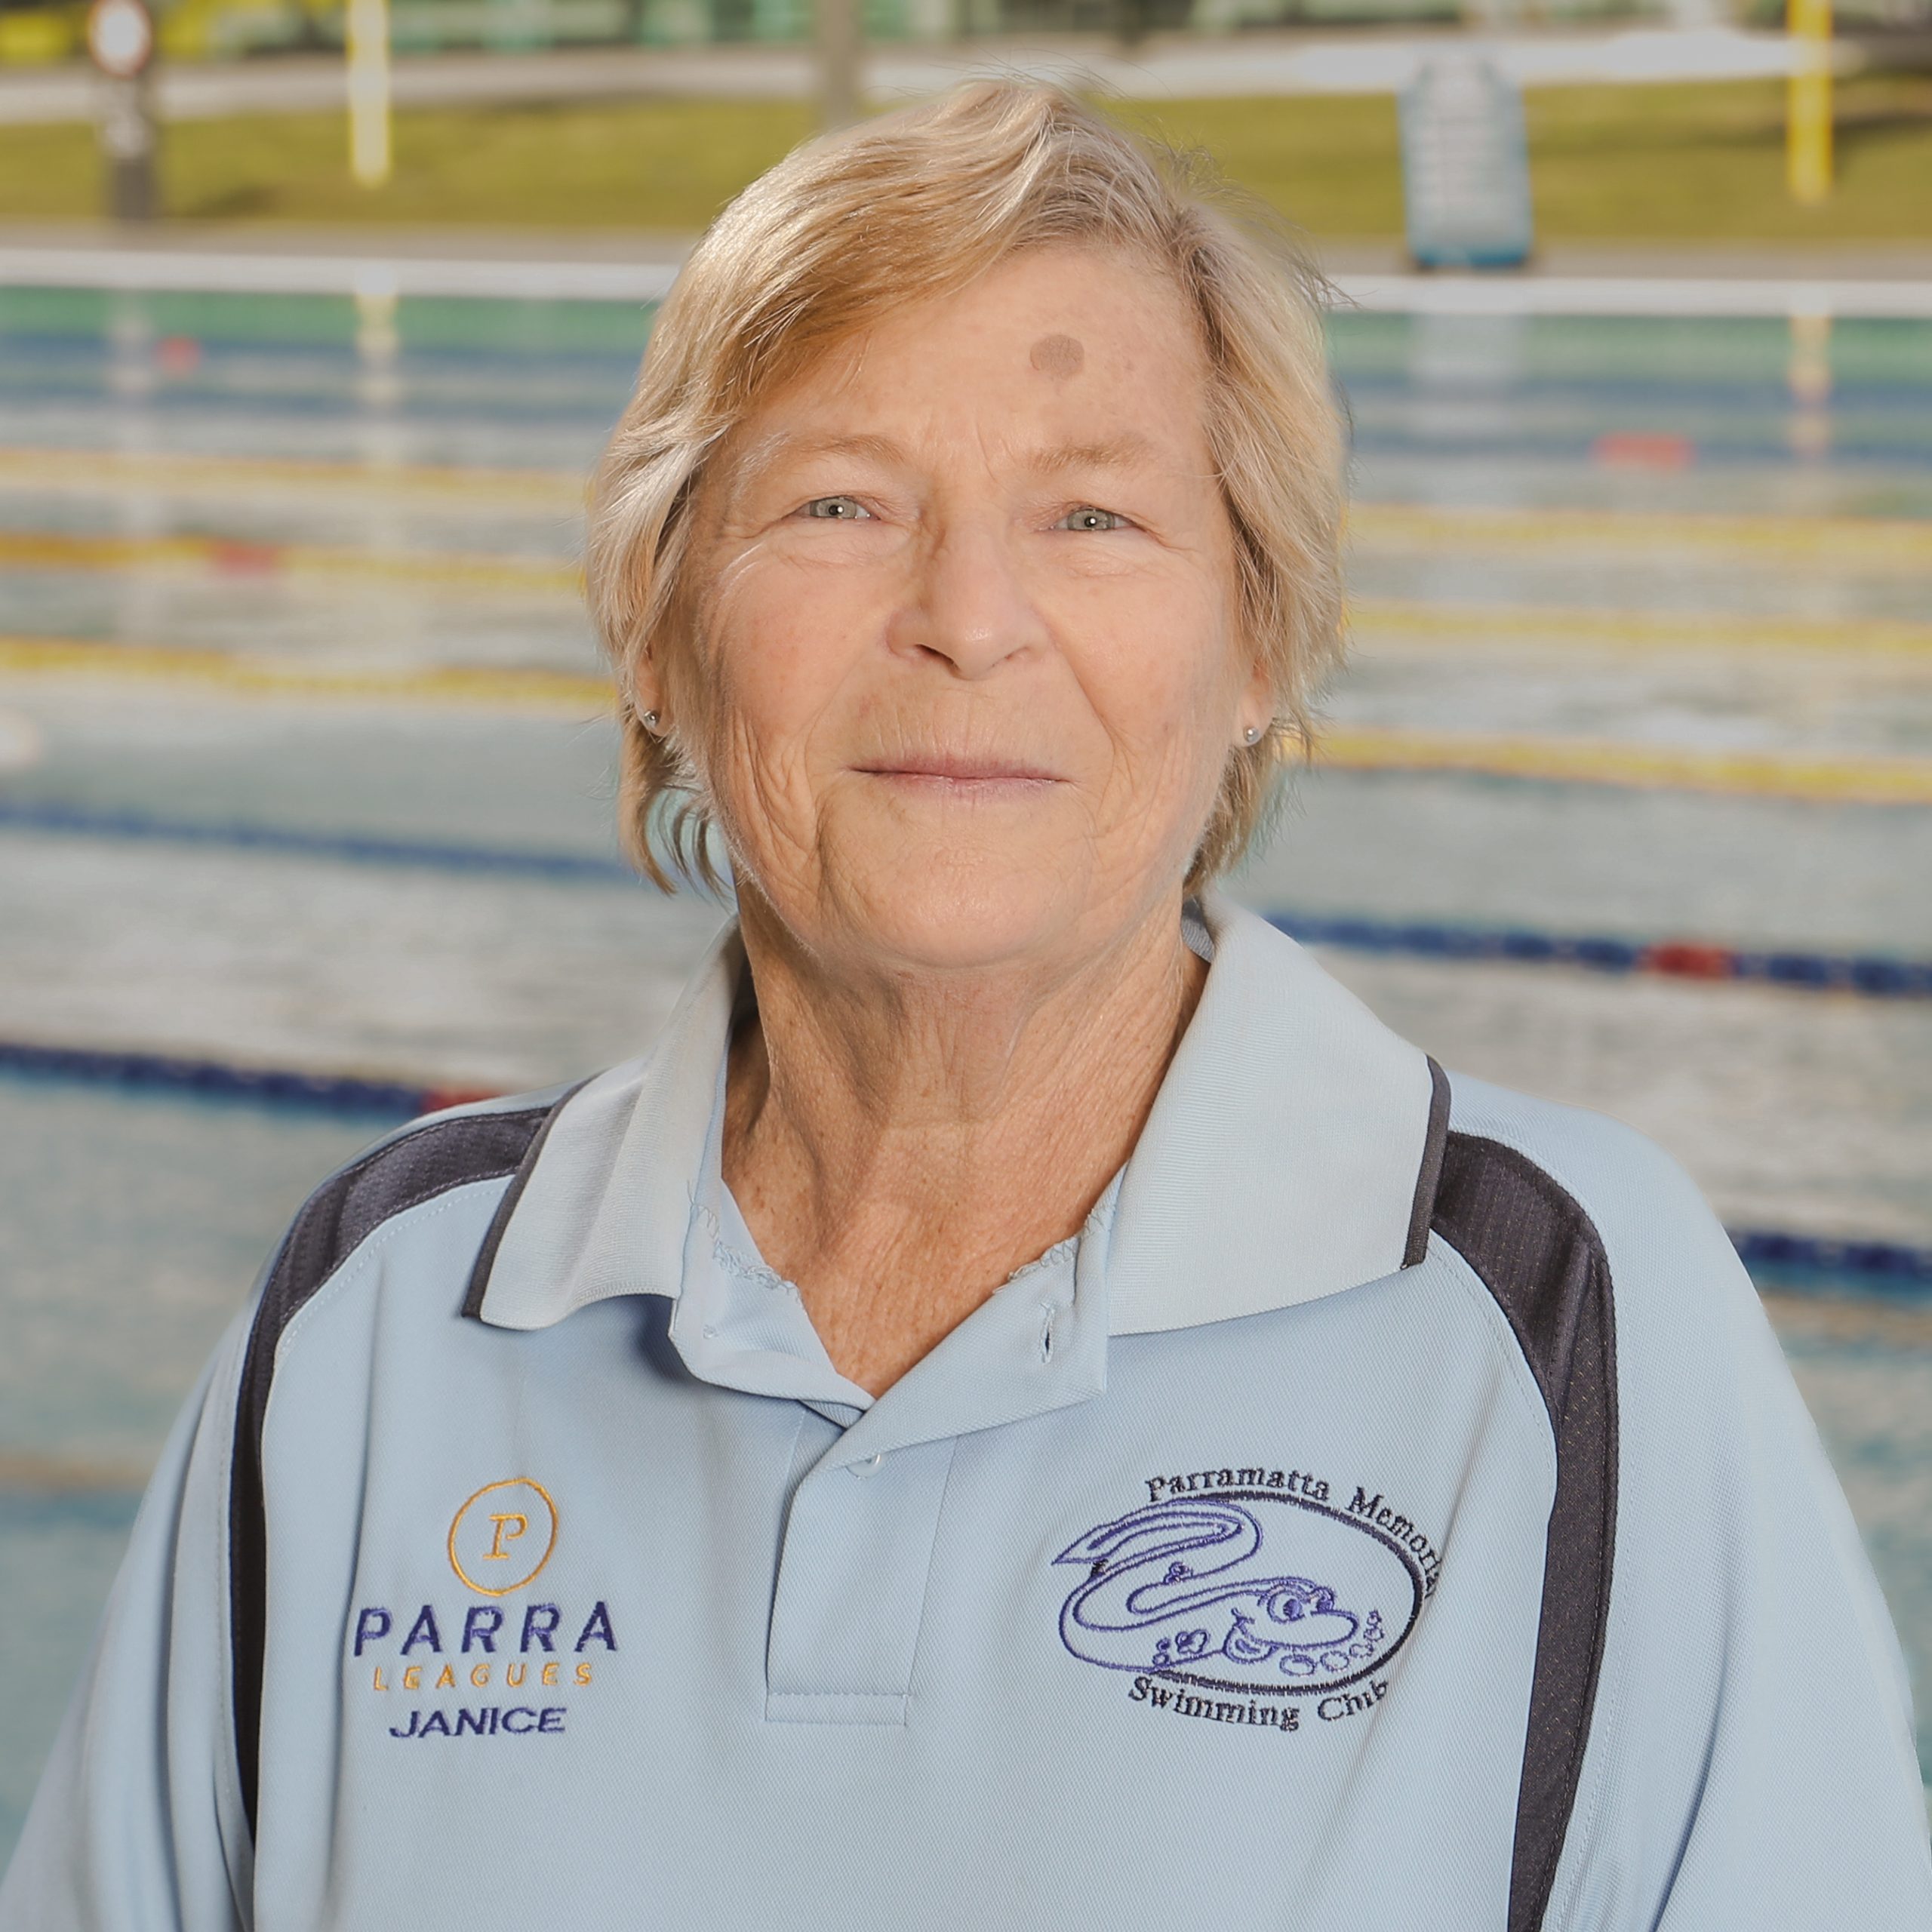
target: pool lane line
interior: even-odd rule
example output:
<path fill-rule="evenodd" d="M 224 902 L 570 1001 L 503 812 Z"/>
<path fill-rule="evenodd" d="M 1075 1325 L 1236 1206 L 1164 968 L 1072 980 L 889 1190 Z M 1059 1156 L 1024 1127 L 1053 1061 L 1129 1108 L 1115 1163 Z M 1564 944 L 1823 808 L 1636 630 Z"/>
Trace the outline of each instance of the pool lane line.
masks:
<path fill-rule="evenodd" d="M 1478 505 L 1446 506 L 1370 500 L 1350 504 L 1346 534 L 1356 546 L 1400 552 L 1424 552 L 1462 557 L 1473 552 L 1505 551 L 1543 556 L 1552 551 L 1592 551 L 1617 558 L 1648 560 L 1687 552 L 1749 565 L 1850 571 L 1876 569 L 1919 571 L 1932 567 L 1932 520 L 1714 512 L 1609 511 L 1572 507 L 1510 508 Z"/>
<path fill-rule="evenodd" d="M 633 869 L 616 857 L 475 845 L 461 842 L 391 838 L 374 834 L 312 831 L 238 821 L 183 820 L 133 812 L 94 810 L 53 803 L 0 799 L 0 832 L 15 830 L 229 851 L 266 852 L 364 864 L 528 878 L 636 885 L 639 877 Z"/>
<path fill-rule="evenodd" d="M 520 589 L 550 595 L 581 597 L 581 570 L 547 558 L 414 549 L 391 551 L 365 545 L 320 545 L 188 534 L 142 537 L 0 528 L 0 569 L 145 573 L 189 571 L 232 580 L 368 578 L 495 590 Z"/>
<path fill-rule="evenodd" d="M 429 1084 L 408 1081 L 235 1063 L 196 1057 L 0 1040 L 0 1074 L 139 1092 L 248 1102 L 272 1109 L 394 1123 L 466 1102 L 497 1098 L 497 1090 Z"/>
<path fill-rule="evenodd" d="M 1812 617 L 1622 607 L 1366 598 L 1351 598 L 1346 617 L 1353 632 L 1381 644 L 1466 650 L 1500 645 L 1550 651 L 1671 652 L 1807 651 L 1835 659 L 1932 656 L 1932 623 L 1879 617 Z M 51 571 L 72 574 L 191 574 L 227 582 L 338 585 L 367 581 L 432 585 L 453 593 L 514 592 L 583 608 L 582 570 L 553 557 L 472 552 L 417 546 L 407 549 L 185 534 L 142 537 L 0 527 L 0 570 Z M 1924 568 L 1932 571 L 1932 544 L 1927 545 Z"/>
<path fill-rule="evenodd" d="M 1650 791 L 1684 791 L 1819 803 L 1919 806 L 1932 804 L 1932 758 L 1786 752 L 1727 752 L 1625 741 L 1455 733 L 1329 724 L 1318 735 L 1313 767 L 1370 772 L 1407 772 Z M 69 638 L 0 637 L 0 673 L 173 683 L 269 700 L 299 694 L 361 701 L 434 705 L 451 702 L 502 710 L 608 715 L 613 693 L 605 680 L 540 669 L 450 666 L 394 670 L 351 664 L 317 664 L 211 651 L 82 641 Z"/>
<path fill-rule="evenodd" d="M 60 1454 L 17 1449 L 0 1449 L 0 1501 L 29 1497 L 43 1502 L 63 1498 L 116 1497 L 125 1499 L 131 1509 L 145 1489 L 151 1471 L 128 1464 L 106 1463 Z"/>
<path fill-rule="evenodd" d="M 1549 651 L 1590 650 L 1640 653 L 1760 651 L 1814 653 L 1842 660 L 1863 657 L 1932 657 L 1932 623 L 1862 617 L 1814 618 L 1591 606 L 1470 603 L 1367 598 L 1352 599 L 1347 617 L 1358 638 L 1463 650 L 1500 645 Z M 515 591 L 582 606 L 582 570 L 549 558 L 414 548 L 405 550 L 192 534 L 137 537 L 0 528 L 0 568 L 80 574 L 192 574 L 226 581 L 341 584 L 365 580 L 435 585 L 451 592 Z"/>
<path fill-rule="evenodd" d="M 1932 999 L 1932 959 L 1914 960 L 1878 954 L 1831 954 L 1795 949 L 1737 947 L 1690 938 L 1640 940 L 1616 936 L 1555 934 L 1531 928 L 1420 921 L 1397 921 L 1275 912 L 1264 915 L 1272 924 L 1302 943 L 1383 956 L 1567 968 L 1614 977 L 1645 977 L 1764 986 L 1795 991 L 1841 993 L 1872 999 Z"/>
<path fill-rule="evenodd" d="M 1732 613 L 1512 603 L 1503 605 L 1364 598 L 1351 601 L 1347 615 L 1357 649 L 1375 656 L 1391 645 L 1395 655 L 1413 650 L 1467 652 L 1496 647 L 1558 659 L 1571 653 L 1668 654 L 1678 657 L 1704 653 L 1775 652 L 1866 662 L 1888 670 L 1885 659 L 1922 658 L 1932 665 L 1932 623 L 1891 618 L 1770 617 Z"/>
<path fill-rule="evenodd" d="M 250 697 L 319 697 L 417 705 L 463 704 L 514 712 L 608 715 L 613 706 L 613 687 L 602 678 L 534 667 L 452 664 L 390 667 L 349 661 L 309 662 L 299 656 L 269 657 L 213 649 L 92 641 L 60 637 L 0 635 L 0 673 L 183 685 Z"/>
<path fill-rule="evenodd" d="M 0 448 L 0 487 L 23 486 L 91 497 L 163 492 L 254 500 L 264 493 L 292 492 L 303 497 L 346 494 L 358 501 L 398 496 L 451 499 L 465 507 L 518 506 L 548 513 L 583 512 L 589 472 L 329 458 L 259 457 L 198 451 L 170 452 L 15 445 Z"/>
<path fill-rule="evenodd" d="M 1932 519 L 1705 511 L 1663 512 L 1567 507 L 1427 505 L 1358 498 L 1347 510 L 1348 537 L 1359 547 L 1464 555 L 1480 549 L 1537 554 L 1568 549 L 1627 557 L 1691 552 L 1761 566 L 1916 571 L 1932 569 Z M 586 502 L 588 471 L 306 458 L 15 445 L 0 448 L 0 488 L 15 485 L 91 497 L 177 491 L 254 501 L 265 494 L 346 495 L 358 501 L 417 496 L 500 506 L 512 504 L 549 514 L 581 514 Z"/>
<path fill-rule="evenodd" d="M 1804 801 L 1878 805 L 1932 805 L 1932 758 L 1794 752 L 1721 752 L 1626 740 L 1433 731 L 1331 724 L 1319 731 L 1315 762 L 1318 768 L 1441 774 L 1653 791 L 1685 791 Z"/>
<path fill-rule="evenodd" d="M 473 1089 L 232 1063 L 197 1058 L 0 1041 L 0 1076 L 103 1087 L 119 1091 L 236 1102 L 279 1111 L 395 1124 L 452 1106 L 500 1097 L 494 1089 Z M 1746 1228 L 1727 1230 L 1742 1260 L 1787 1287 L 1810 1278 L 1856 1281 L 1865 1288 L 1913 1294 L 1932 1291 L 1932 1249 L 1883 1241 L 1817 1236 L 1783 1230 Z"/>
<path fill-rule="evenodd" d="M 1819 654 L 1840 660 L 1866 656 L 1932 656 L 1932 623 L 1860 617 L 1812 618 L 1591 606 L 1468 603 L 1367 598 L 1351 599 L 1347 617 L 1355 632 L 1410 644 L 1466 649 L 1500 643 L 1549 649 L 1687 652 L 1772 649 Z M 345 580 L 432 584 L 450 591 L 516 592 L 582 605 L 582 570 L 548 558 L 416 548 L 391 551 L 373 546 L 238 539 L 202 534 L 139 537 L 0 528 L 0 568 L 80 574 L 193 574 L 222 580 L 341 583 Z"/>
<path fill-rule="evenodd" d="M 1932 959 L 1734 946 L 1696 938 L 1638 939 L 1622 936 L 1555 933 L 1526 928 L 1272 911 L 1263 916 L 1298 942 L 1367 954 L 1449 961 L 1543 965 L 1608 974 L 1754 984 L 1801 992 L 1835 992 L 1875 999 L 1932 999 Z M 187 820 L 29 801 L 0 801 L 0 829 L 242 852 L 257 852 L 358 864 L 548 881 L 632 887 L 641 883 L 634 869 L 620 857 L 211 820 Z"/>

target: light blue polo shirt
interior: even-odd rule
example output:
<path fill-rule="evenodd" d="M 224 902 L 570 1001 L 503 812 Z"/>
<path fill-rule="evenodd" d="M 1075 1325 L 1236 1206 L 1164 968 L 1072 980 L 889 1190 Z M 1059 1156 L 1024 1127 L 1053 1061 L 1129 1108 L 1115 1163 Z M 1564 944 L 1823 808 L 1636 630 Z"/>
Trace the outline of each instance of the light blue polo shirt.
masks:
<path fill-rule="evenodd" d="M 794 1291 L 763 1265 L 717 1171 L 722 1066 L 743 955 L 728 931 L 651 1053 L 574 1090 L 441 1114 L 380 1143 L 312 1198 L 173 1435 L 0 1903 L 4 1932 L 510 1927 L 633 1928 L 1211 1927 L 1927 1932 L 1932 1883 L 1900 1654 L 1847 1512 L 1751 1288 L 1720 1229 L 1671 1163 L 1615 1124 L 1444 1075 L 1260 919 L 1211 900 L 1207 987 L 1133 1156 L 1078 1235 L 1015 1276 L 876 1401 L 838 1375 Z"/>

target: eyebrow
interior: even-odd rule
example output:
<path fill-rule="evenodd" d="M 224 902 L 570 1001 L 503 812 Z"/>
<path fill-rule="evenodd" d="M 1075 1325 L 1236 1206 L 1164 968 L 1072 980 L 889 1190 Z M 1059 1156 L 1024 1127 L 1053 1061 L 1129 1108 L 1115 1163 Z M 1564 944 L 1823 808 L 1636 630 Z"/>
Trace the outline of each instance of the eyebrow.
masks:
<path fill-rule="evenodd" d="M 730 466 L 727 479 L 728 500 L 734 503 L 782 461 L 833 456 L 867 457 L 888 463 L 904 460 L 903 448 L 891 438 L 871 434 L 834 436 L 801 436 L 784 430 L 775 430 L 742 452 Z"/>
<path fill-rule="evenodd" d="M 1029 460 L 1028 466 L 1040 474 L 1058 475 L 1072 471 L 1092 469 L 1126 469 L 1155 461 L 1158 453 L 1149 439 L 1135 432 L 1129 431 L 1094 441 L 1066 445 L 1038 453 Z"/>
<path fill-rule="evenodd" d="M 866 457 L 887 463 L 903 463 L 908 457 L 904 446 L 887 435 L 864 433 L 847 435 L 804 436 L 778 429 L 743 451 L 731 466 L 727 486 L 728 500 L 734 503 L 780 463 L 841 456 Z M 1025 460 L 1025 466 L 1038 475 L 1057 476 L 1081 471 L 1128 469 L 1157 461 L 1158 452 L 1149 439 L 1136 432 L 1125 431 L 1107 438 L 1038 451 Z"/>

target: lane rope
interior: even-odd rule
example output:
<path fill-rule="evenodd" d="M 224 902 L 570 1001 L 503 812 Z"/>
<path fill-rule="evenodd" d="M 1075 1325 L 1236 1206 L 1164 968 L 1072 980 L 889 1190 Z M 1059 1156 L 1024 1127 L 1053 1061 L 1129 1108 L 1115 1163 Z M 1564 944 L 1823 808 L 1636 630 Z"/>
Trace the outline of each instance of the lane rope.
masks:
<path fill-rule="evenodd" d="M 297 580 L 312 589 L 315 579 L 417 582 L 453 589 L 508 589 L 580 604 L 583 586 L 581 568 L 555 551 L 483 553 L 419 545 L 406 549 L 181 532 L 146 535 L 0 526 L 0 569 L 105 574 L 200 573 L 223 580 Z M 1727 612 L 1580 605 L 1482 605 L 1370 597 L 1350 600 L 1351 623 L 1419 638 L 1547 637 L 1551 641 L 1671 648 L 1777 647 L 1844 655 L 1932 651 L 1932 625 L 1911 620 L 1842 614 L 1810 618 Z M 1419 550 L 1452 548 L 1461 553 L 1481 544 L 1485 531 L 1477 521 L 1434 544 L 1379 536 L 1372 519 L 1359 546 L 1381 547 L 1398 561 Z M 1857 539 L 1848 537 L 1823 562 L 1840 577 L 1859 561 Z M 1912 568 L 1932 568 L 1932 541 L 1908 550 Z M 1764 553 L 1734 559 L 1740 566 L 1761 571 L 1773 554 L 1767 543 Z M 1896 543 L 1866 546 L 1890 564 Z M 1780 553 L 1788 560 L 1795 537 L 1780 531 Z M 1560 546 L 1548 538 L 1534 547 L 1546 551 Z"/>
<path fill-rule="evenodd" d="M 1932 998 L 1932 961 L 1886 955 L 1738 947 L 1695 938 L 1558 934 L 1521 927 L 1384 919 L 1278 910 L 1265 915 L 1281 931 L 1302 943 L 1369 954 L 1445 961 L 1546 965 L 1618 976 L 1645 975 L 1708 982 L 1740 982 L 1798 991 L 1835 992 L 1878 999 Z M 351 863 L 545 881 L 630 887 L 641 883 L 632 868 L 617 856 L 503 848 L 232 821 L 196 821 L 29 800 L 0 802 L 0 830 L 294 856 Z"/>
<path fill-rule="evenodd" d="M 495 1090 L 443 1087 L 399 1080 L 232 1063 L 196 1057 L 0 1041 L 0 1072 L 33 1078 L 112 1088 L 121 1090 L 244 1101 L 276 1109 L 393 1123 L 467 1101 L 495 1098 Z"/>
<path fill-rule="evenodd" d="M 98 572 L 201 571 L 229 579 L 345 577 L 429 583 L 456 589 L 520 589 L 547 596 L 577 597 L 582 594 L 582 572 L 551 557 L 414 549 L 390 551 L 365 545 L 325 545 L 183 534 L 147 537 L 0 528 L 0 568 Z"/>
<path fill-rule="evenodd" d="M 537 878 L 635 884 L 638 875 L 615 857 L 485 847 L 432 840 L 401 839 L 373 834 L 320 832 L 235 821 L 193 821 L 35 801 L 0 801 L 0 829 L 245 851 L 270 852 L 365 864 Z"/>
<path fill-rule="evenodd" d="M 1377 772 L 1417 772 L 1641 790 L 1688 791 L 1814 802 L 1887 806 L 1932 805 L 1932 758 L 1790 751 L 1722 752 L 1612 740 L 1492 735 L 1330 724 L 1318 734 L 1315 768 Z M 73 639 L 0 636 L 0 674 L 143 678 L 267 698 L 302 694 L 406 703 L 463 703 L 512 711 L 561 710 L 578 715 L 609 712 L 613 697 L 608 681 L 555 670 L 453 665 L 392 669 L 360 664 L 244 657 L 209 650 L 76 641 Z"/>
<path fill-rule="evenodd" d="M 499 1097 L 497 1091 L 230 1063 L 202 1059 L 0 1041 L 0 1075 L 104 1087 L 123 1091 L 244 1103 L 275 1110 L 394 1124 L 463 1103 Z M 1774 1278 L 1780 1287 L 1851 1280 L 1866 1291 L 1932 1294 L 1932 1248 L 1882 1241 L 1817 1236 L 1783 1230 L 1741 1227 L 1727 1231 L 1746 1266 Z"/>
<path fill-rule="evenodd" d="M 1568 605 L 1494 605 L 1377 598 L 1352 599 L 1347 614 L 1357 650 L 1380 656 L 1449 648 L 1460 654 L 1496 646 L 1539 654 L 1579 651 L 1695 654 L 1777 651 L 1840 660 L 1932 657 L 1932 623 L 1891 618 L 1770 617 L 1726 613 Z"/>
<path fill-rule="evenodd" d="M 448 664 L 405 666 L 248 655 L 206 648 L 97 642 L 56 637 L 0 635 L 0 674 L 109 678 L 120 685 L 133 679 L 221 691 L 224 694 L 272 698 L 301 694 L 414 704 L 462 703 L 515 711 L 608 713 L 613 703 L 613 689 L 608 679 L 538 667 Z"/>
<path fill-rule="evenodd" d="M 1480 505 L 1435 506 L 1370 500 L 1352 503 L 1347 513 L 1347 534 L 1356 546 L 1462 556 L 1475 550 L 1540 553 L 1571 549 L 1652 561 L 1659 555 L 1692 553 L 1762 569 L 1769 565 L 1809 570 L 1826 566 L 1838 574 L 1857 571 L 1922 571 L 1932 565 L 1932 519 L 1810 516 L 1777 512 L 1662 512 L 1555 506 L 1526 509 Z"/>
<path fill-rule="evenodd" d="M 1266 915 L 1271 924 L 1303 943 L 1371 954 L 1450 961 L 1549 965 L 1615 976 L 1651 976 L 1707 982 L 1740 982 L 1807 992 L 1838 992 L 1878 999 L 1932 998 L 1932 959 L 1914 960 L 1878 954 L 1832 954 L 1787 949 L 1750 949 L 1687 938 L 1643 940 L 1615 936 L 1558 934 L 1521 928 L 1379 920 L 1278 912 Z"/>
<path fill-rule="evenodd" d="M 1917 572 L 1932 568 L 1932 519 L 1705 511 L 1670 512 L 1559 506 L 1440 506 L 1357 499 L 1347 509 L 1347 533 L 1355 546 L 1464 555 L 1477 549 L 1542 554 L 1553 549 L 1590 550 L 1617 557 L 1690 552 L 1752 566 Z M 165 491 L 228 497 L 254 504 L 265 494 L 346 494 L 356 500 L 403 495 L 518 505 L 549 515 L 583 512 L 588 474 L 571 470 L 305 457 L 17 445 L 0 450 L 0 484 L 95 497 Z"/>
<path fill-rule="evenodd" d="M 1318 734 L 1315 766 L 1347 770 L 1421 772 L 1649 790 L 1687 791 L 1807 801 L 1879 805 L 1932 805 L 1932 758 L 1786 750 L 1731 752 L 1624 740 L 1505 735 L 1331 724 Z"/>

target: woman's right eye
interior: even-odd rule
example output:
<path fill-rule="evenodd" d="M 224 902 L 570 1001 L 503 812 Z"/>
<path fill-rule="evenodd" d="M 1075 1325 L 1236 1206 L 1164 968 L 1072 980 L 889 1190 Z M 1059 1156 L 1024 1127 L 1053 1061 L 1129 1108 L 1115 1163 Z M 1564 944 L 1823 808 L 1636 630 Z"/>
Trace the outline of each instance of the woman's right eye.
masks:
<path fill-rule="evenodd" d="M 803 507 L 803 514 L 811 518 L 828 520 L 856 520 L 870 518 L 872 512 L 855 499 L 848 496 L 837 495 L 811 500 Z"/>

